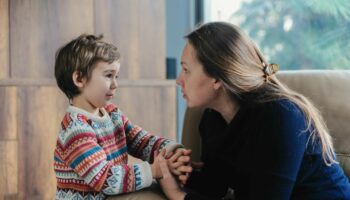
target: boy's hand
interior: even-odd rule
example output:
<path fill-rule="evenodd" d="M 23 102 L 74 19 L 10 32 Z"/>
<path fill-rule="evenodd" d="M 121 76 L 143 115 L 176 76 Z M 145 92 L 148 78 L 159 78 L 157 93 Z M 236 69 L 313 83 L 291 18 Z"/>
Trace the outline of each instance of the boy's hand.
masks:
<path fill-rule="evenodd" d="M 163 177 L 162 171 L 161 171 L 160 167 L 160 163 L 159 158 L 164 157 L 166 153 L 166 150 L 164 149 L 163 148 L 159 154 L 155 151 L 154 154 L 154 161 L 151 165 L 151 169 L 153 178 L 155 179 L 159 179 Z"/>
<path fill-rule="evenodd" d="M 192 171 L 190 155 L 191 155 L 191 150 L 187 149 L 179 148 L 180 149 L 176 149 L 175 153 L 171 152 L 167 155 L 168 163 L 169 170 L 173 173 L 172 174 L 176 175 L 181 184 L 184 185 L 187 181 L 189 177 L 189 175 Z"/>

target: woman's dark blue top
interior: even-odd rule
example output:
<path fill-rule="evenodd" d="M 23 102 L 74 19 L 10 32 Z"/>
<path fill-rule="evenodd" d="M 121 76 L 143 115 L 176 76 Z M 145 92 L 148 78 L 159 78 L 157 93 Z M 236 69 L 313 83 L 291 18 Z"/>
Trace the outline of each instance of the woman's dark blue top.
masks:
<path fill-rule="evenodd" d="M 234 189 L 236 199 L 249 199 L 254 200 L 259 199 L 274 199 L 278 200 L 291 199 L 325 200 L 340 199 L 350 199 L 350 184 L 341 167 L 337 163 L 327 167 L 322 157 L 321 146 L 319 139 L 312 139 L 310 130 L 306 130 L 307 122 L 300 109 L 294 104 L 287 100 L 281 100 L 261 104 L 251 105 L 242 105 L 240 109 L 230 124 L 227 124 L 220 114 L 214 110 L 208 109 L 204 112 L 199 128 L 202 141 L 202 155 L 201 159 L 205 164 L 201 170 L 193 172 L 186 186 L 188 192 L 185 199 L 219 199 L 224 196 L 228 188 Z"/>

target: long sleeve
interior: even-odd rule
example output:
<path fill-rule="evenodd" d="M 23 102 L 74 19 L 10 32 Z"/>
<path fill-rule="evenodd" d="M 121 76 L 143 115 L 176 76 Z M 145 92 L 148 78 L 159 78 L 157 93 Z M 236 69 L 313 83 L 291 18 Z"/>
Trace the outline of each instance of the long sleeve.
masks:
<path fill-rule="evenodd" d="M 73 170 L 76 174 L 72 172 L 70 173 L 72 178 L 79 179 L 84 182 L 97 191 L 101 190 L 108 171 L 111 165 L 106 160 L 106 155 L 102 148 L 97 143 L 96 136 L 92 128 L 85 122 L 81 116 L 79 120 L 73 120 L 68 113 L 65 117 L 65 122 L 68 124 L 63 124 L 64 128 L 60 131 L 55 154 L 56 163 L 61 163 L 62 172 L 62 176 L 67 176 L 68 172 Z"/>
<path fill-rule="evenodd" d="M 171 140 L 161 137 L 153 135 L 148 132 L 144 130 L 140 127 L 131 123 L 131 121 L 123 114 L 121 110 L 111 103 L 105 110 L 110 113 L 112 120 L 117 127 L 122 126 L 125 132 L 128 149 L 128 153 L 133 156 L 149 162 L 153 162 L 153 158 L 154 152 L 158 151 L 165 148 L 168 153 L 179 147 L 183 147 L 183 145 L 177 143 Z"/>
<path fill-rule="evenodd" d="M 219 114 L 209 109 L 206 109 L 202 117 L 200 122 L 199 129 L 201 136 L 201 161 L 204 162 L 204 166 L 199 170 L 194 170 L 191 174 L 187 183 L 185 187 L 197 193 L 192 192 L 191 197 L 202 195 L 208 197 L 219 199 L 225 195 L 227 191 L 228 187 L 228 181 L 230 180 L 228 172 L 231 170 L 227 164 L 227 160 L 230 159 L 230 156 L 222 155 L 223 152 L 219 151 L 218 149 L 223 146 L 222 140 L 226 140 L 225 133 L 225 128 L 226 124 Z"/>
<path fill-rule="evenodd" d="M 266 112 L 264 121 L 266 122 L 262 128 L 262 132 L 256 140 L 255 154 L 253 162 L 258 166 L 254 171 L 251 177 L 250 199 L 276 199 L 281 200 L 286 199 L 290 199 L 304 155 L 310 133 L 306 129 L 306 121 L 301 111 L 293 104 L 289 102 L 284 102 L 280 104 L 270 104 L 266 105 Z"/>
<path fill-rule="evenodd" d="M 192 172 L 188 181 L 185 186 L 189 191 L 193 191 L 191 196 L 199 196 L 201 195 L 206 197 L 209 199 L 219 199 L 225 196 L 228 188 L 227 177 L 226 179 L 227 174 L 227 170 L 221 165 L 217 163 L 206 163 L 203 168 L 199 171 L 194 171 Z"/>
<path fill-rule="evenodd" d="M 210 198 L 202 195 L 193 191 L 189 191 L 189 193 L 188 191 L 184 199 L 185 200 L 222 200 L 222 198 Z"/>
<path fill-rule="evenodd" d="M 59 136 L 55 153 L 55 162 L 56 174 L 59 180 L 59 187 L 66 188 L 71 188 L 80 191 L 91 191 L 91 189 L 97 192 L 101 191 L 109 195 L 130 192 L 150 186 L 152 182 L 152 174 L 150 166 L 147 162 L 133 165 L 128 165 L 125 161 L 117 163 L 126 156 L 126 146 L 121 142 L 119 147 L 115 144 L 110 145 L 106 144 L 102 148 L 101 143 L 106 143 L 113 140 L 114 134 L 113 129 L 108 123 L 104 124 L 93 123 L 83 115 L 74 113 L 66 115 Z M 100 128 L 101 129 L 99 137 L 96 135 L 96 131 Z"/>

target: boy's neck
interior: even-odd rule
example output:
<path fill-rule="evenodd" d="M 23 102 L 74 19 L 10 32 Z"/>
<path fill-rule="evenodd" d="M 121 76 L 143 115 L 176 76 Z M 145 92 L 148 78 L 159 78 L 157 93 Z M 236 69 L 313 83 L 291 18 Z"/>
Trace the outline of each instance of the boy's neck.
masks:
<path fill-rule="evenodd" d="M 81 98 L 75 97 L 72 100 L 72 106 L 74 106 L 78 108 L 82 109 L 96 116 L 101 116 L 99 117 L 103 116 L 103 115 L 100 110 L 100 108 L 96 107 L 89 102 L 85 101 L 84 102 Z"/>

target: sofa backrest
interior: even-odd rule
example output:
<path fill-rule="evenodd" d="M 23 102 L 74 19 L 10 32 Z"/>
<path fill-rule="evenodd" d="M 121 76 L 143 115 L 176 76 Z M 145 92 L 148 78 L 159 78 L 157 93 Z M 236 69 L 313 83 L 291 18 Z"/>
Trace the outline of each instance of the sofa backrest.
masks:
<path fill-rule="evenodd" d="M 338 159 L 348 177 L 350 177 L 350 70 L 300 70 L 298 71 L 283 71 L 278 73 L 278 78 L 290 88 L 302 94 L 311 100 L 321 112 L 324 118 L 334 140 L 334 144 Z M 182 141 L 185 146 L 193 150 L 193 159 L 198 161 L 200 153 L 200 140 L 198 130 L 199 121 L 203 111 L 200 109 L 195 109 L 191 108 L 186 110 L 183 130 Z"/>

